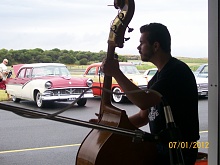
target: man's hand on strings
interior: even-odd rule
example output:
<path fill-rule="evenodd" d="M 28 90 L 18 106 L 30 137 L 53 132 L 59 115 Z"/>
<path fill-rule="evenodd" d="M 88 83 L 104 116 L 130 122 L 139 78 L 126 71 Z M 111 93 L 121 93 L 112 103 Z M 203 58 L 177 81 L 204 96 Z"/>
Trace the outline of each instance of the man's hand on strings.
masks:
<path fill-rule="evenodd" d="M 110 60 L 104 59 L 100 68 L 102 72 L 104 72 L 106 75 L 114 77 L 118 74 L 119 71 L 120 73 L 119 62 L 117 59 L 112 59 Z"/>

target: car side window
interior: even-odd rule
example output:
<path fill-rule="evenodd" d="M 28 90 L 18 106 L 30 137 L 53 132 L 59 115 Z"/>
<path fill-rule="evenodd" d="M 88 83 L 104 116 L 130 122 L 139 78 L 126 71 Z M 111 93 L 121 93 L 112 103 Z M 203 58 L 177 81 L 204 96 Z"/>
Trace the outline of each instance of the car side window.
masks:
<path fill-rule="evenodd" d="M 32 72 L 32 77 L 35 77 L 37 73 L 36 68 L 34 68 Z"/>
<path fill-rule="evenodd" d="M 17 77 L 20 78 L 24 78 L 25 72 L 25 68 L 23 68 L 19 73 Z"/>
<path fill-rule="evenodd" d="M 30 78 L 31 76 L 31 68 L 27 68 L 26 71 L 25 78 Z"/>
<path fill-rule="evenodd" d="M 101 71 L 100 66 L 98 71 L 99 75 L 103 76 L 105 74 Z"/>
<path fill-rule="evenodd" d="M 95 75 L 96 71 L 96 67 L 91 68 L 88 72 L 88 75 Z"/>

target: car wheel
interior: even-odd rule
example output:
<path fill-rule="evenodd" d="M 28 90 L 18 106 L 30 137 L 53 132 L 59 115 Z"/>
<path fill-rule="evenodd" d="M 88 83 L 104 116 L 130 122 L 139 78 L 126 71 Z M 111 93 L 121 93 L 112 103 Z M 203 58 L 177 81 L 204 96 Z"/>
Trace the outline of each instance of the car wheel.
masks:
<path fill-rule="evenodd" d="M 125 99 L 123 95 L 119 95 L 113 94 L 112 98 L 114 102 L 119 103 L 125 102 L 124 101 Z M 122 92 L 120 88 L 119 87 L 115 87 L 113 90 L 113 92 L 117 93 L 121 93 Z"/>
<path fill-rule="evenodd" d="M 45 105 L 45 101 L 42 100 L 42 97 L 40 92 L 38 91 L 35 97 L 35 99 L 36 103 L 39 108 L 43 108 Z"/>
<path fill-rule="evenodd" d="M 87 99 L 85 98 L 83 98 L 77 101 L 78 106 L 85 106 L 85 105 L 87 101 Z"/>
<path fill-rule="evenodd" d="M 18 103 L 19 103 L 21 99 L 17 98 L 15 97 L 17 96 L 10 96 L 12 97 L 12 101 Z"/>

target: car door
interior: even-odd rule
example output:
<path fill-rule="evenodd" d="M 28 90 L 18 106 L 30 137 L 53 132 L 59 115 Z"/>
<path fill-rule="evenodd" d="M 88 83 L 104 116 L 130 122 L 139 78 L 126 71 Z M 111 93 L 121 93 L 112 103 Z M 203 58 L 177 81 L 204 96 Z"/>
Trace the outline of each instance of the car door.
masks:
<path fill-rule="evenodd" d="M 31 68 L 25 68 L 21 69 L 17 77 L 15 78 L 17 89 L 16 88 L 17 97 L 24 98 L 30 98 L 30 93 L 31 91 L 26 88 L 25 87 L 27 83 L 31 80 Z"/>
<path fill-rule="evenodd" d="M 17 75 L 14 79 L 10 79 L 10 82 L 8 84 L 8 89 L 12 95 L 13 95 L 20 98 L 22 96 L 21 91 L 22 85 L 21 80 L 24 76 L 25 72 L 25 68 L 24 68 L 20 70 Z"/>
<path fill-rule="evenodd" d="M 98 66 L 94 66 L 90 68 L 89 69 L 84 75 L 84 77 L 91 78 L 93 81 L 93 86 L 103 87 L 104 75 L 105 74 L 100 71 L 100 66 L 96 65 Z M 93 88 L 93 94 L 97 96 L 100 96 L 102 92 L 101 93 L 101 89 L 97 88 Z"/>
<path fill-rule="evenodd" d="M 25 73 L 23 77 L 20 81 L 22 85 L 21 91 L 22 95 L 23 98 L 28 99 L 32 98 L 33 93 L 32 92 L 32 88 L 31 90 L 29 84 L 28 86 L 26 85 L 32 81 L 31 71 L 32 73 L 32 68 L 26 68 Z"/>

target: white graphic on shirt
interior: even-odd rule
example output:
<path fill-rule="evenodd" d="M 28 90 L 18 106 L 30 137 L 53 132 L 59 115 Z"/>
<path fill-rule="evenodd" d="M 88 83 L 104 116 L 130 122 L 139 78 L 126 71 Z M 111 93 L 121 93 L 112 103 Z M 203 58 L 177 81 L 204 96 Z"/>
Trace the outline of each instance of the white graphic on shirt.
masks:
<path fill-rule="evenodd" d="M 158 108 L 157 110 L 155 105 L 154 107 L 151 107 L 150 110 L 148 117 L 150 121 L 154 121 L 157 116 L 159 116 Z"/>

